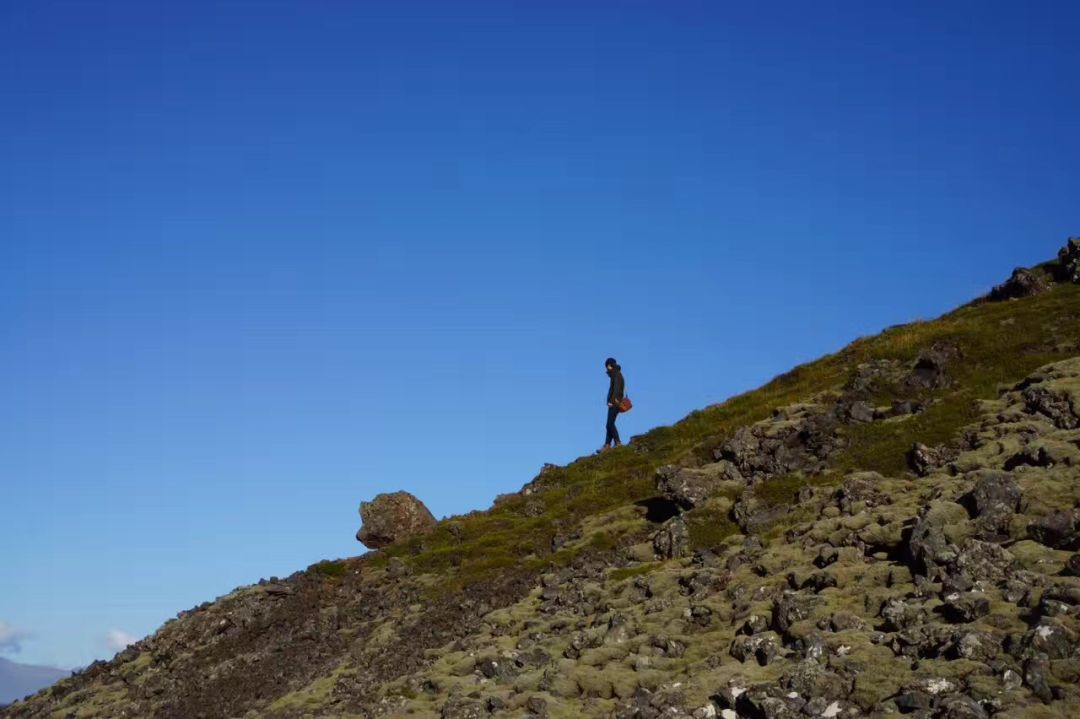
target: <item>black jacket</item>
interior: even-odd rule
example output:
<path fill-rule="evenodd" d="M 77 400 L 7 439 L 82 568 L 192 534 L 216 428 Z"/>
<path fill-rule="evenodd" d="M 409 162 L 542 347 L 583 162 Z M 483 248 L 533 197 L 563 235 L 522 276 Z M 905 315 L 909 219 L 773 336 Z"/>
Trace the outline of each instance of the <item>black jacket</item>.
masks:
<path fill-rule="evenodd" d="M 615 365 L 614 369 L 608 371 L 610 382 L 607 397 L 607 402 L 617 404 L 624 398 L 625 388 L 625 382 L 621 370 L 621 366 Z"/>

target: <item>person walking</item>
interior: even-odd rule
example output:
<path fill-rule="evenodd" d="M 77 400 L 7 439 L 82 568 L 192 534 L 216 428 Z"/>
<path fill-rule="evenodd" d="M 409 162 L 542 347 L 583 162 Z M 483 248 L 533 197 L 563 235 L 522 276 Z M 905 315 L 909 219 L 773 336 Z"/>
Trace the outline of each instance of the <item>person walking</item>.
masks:
<path fill-rule="evenodd" d="M 609 357 L 605 361 L 605 368 L 610 380 L 607 396 L 607 403 L 608 407 L 606 429 L 606 439 L 601 451 L 622 445 L 616 426 L 616 420 L 621 410 L 621 404 L 625 396 L 625 381 L 621 371 L 621 367 L 614 358 Z"/>

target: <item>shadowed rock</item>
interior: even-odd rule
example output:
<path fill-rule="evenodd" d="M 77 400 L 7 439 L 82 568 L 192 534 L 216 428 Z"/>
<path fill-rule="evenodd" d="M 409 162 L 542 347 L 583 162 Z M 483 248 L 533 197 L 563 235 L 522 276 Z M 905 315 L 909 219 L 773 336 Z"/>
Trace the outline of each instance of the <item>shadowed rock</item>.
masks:
<path fill-rule="evenodd" d="M 1028 530 L 1032 537 L 1041 543 L 1057 549 L 1073 550 L 1080 549 L 1080 508 L 1069 510 L 1060 510 L 1040 518 L 1029 525 Z"/>
<path fill-rule="evenodd" d="M 993 288 L 989 296 L 990 301 L 999 301 L 1026 298 L 1047 292 L 1052 288 L 1049 282 L 1041 273 L 1025 268 L 1016 268 L 1006 282 Z"/>

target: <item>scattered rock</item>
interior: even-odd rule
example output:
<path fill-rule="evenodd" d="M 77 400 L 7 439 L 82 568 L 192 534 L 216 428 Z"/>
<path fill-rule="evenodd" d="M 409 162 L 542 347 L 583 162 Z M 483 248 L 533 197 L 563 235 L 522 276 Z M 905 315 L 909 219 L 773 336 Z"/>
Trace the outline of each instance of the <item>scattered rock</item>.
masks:
<path fill-rule="evenodd" d="M 1073 554 L 1066 562 L 1065 571 L 1072 576 L 1080 576 L 1080 554 Z"/>
<path fill-rule="evenodd" d="M 988 538 L 1008 535 L 1009 522 L 1019 507 L 1021 499 L 1021 491 L 1015 479 L 1009 474 L 1001 472 L 987 472 L 977 480 L 971 494 L 972 499 L 978 519 L 976 523 L 980 535 Z"/>
<path fill-rule="evenodd" d="M 922 514 L 912 531 L 909 546 L 911 555 L 929 572 L 939 565 L 945 565 L 957 558 L 959 551 L 954 542 L 957 537 L 957 530 L 968 522 L 968 513 L 961 505 L 946 501 L 937 501 L 931 503 Z"/>
<path fill-rule="evenodd" d="M 1045 654 L 1038 654 L 1028 659 L 1024 666 L 1024 682 L 1041 701 L 1048 704 L 1054 699 L 1047 678 L 1050 673 L 1050 664 Z"/>
<path fill-rule="evenodd" d="M 535 716 L 545 716 L 547 713 L 547 700 L 542 697 L 533 696 L 526 699 L 526 709 L 529 714 Z"/>
<path fill-rule="evenodd" d="M 923 389 L 935 389 L 949 386 L 949 381 L 946 374 L 946 367 L 959 356 L 959 349 L 954 345 L 947 342 L 935 342 L 931 347 L 920 352 L 906 380 L 906 384 L 911 387 Z"/>
<path fill-rule="evenodd" d="M 971 622 L 989 613 L 990 605 L 988 597 L 983 592 L 964 592 L 950 594 L 944 597 L 945 616 L 951 621 L 958 622 Z"/>
<path fill-rule="evenodd" d="M 663 524 L 653 537 L 653 546 L 657 556 L 668 559 L 686 556 L 689 554 L 689 532 L 685 520 L 680 516 L 675 516 Z"/>
<path fill-rule="evenodd" d="M 656 482 L 657 488 L 665 498 L 676 503 L 684 510 L 692 509 L 700 504 L 706 499 L 724 489 L 733 488 L 740 488 L 745 485 L 745 481 L 738 469 L 730 462 L 722 461 L 699 468 L 682 468 L 671 465 L 662 467 L 657 471 Z"/>
<path fill-rule="evenodd" d="M 1073 509 L 1056 511 L 1029 524 L 1028 530 L 1032 538 L 1045 545 L 1058 549 L 1075 551 L 1080 548 L 1080 509 Z"/>
<path fill-rule="evenodd" d="M 928 476 L 950 462 L 954 461 L 959 455 L 959 451 L 942 446 L 932 447 L 916 442 L 908 454 L 908 463 L 912 470 L 919 476 Z"/>
<path fill-rule="evenodd" d="M 781 653 L 782 645 L 780 638 L 775 632 L 770 631 L 750 636 L 746 635 L 739 635 L 734 639 L 730 651 L 731 656 L 744 662 L 752 657 L 762 666 L 768 665 Z"/>
<path fill-rule="evenodd" d="M 848 420 L 855 423 L 868 423 L 874 421 L 875 417 L 875 407 L 864 401 L 856 401 L 845 407 L 844 412 Z"/>

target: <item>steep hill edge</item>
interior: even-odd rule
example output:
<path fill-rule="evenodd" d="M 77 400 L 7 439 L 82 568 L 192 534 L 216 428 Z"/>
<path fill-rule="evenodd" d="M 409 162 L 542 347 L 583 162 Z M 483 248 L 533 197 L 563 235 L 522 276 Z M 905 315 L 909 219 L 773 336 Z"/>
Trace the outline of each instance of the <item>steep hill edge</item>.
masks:
<path fill-rule="evenodd" d="M 432 533 L 361 557 L 317 564 L 280 581 L 262 581 L 178 615 L 154 635 L 0 713 L 3 717 L 132 717 L 617 716 L 861 716 L 900 710 L 930 716 L 1067 716 L 1079 707 L 1075 650 L 1080 587 L 1070 572 L 1078 491 L 1080 404 L 1075 356 L 1080 355 L 1080 242 L 1071 241 L 1057 262 L 1019 272 L 988 297 L 932 321 L 896 327 L 794 370 L 757 389 L 636 438 L 625 448 L 545 470 L 519 492 L 498 498 L 491 509 L 442 521 Z"/>

